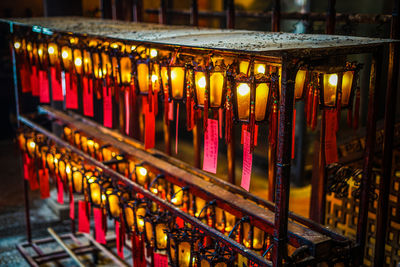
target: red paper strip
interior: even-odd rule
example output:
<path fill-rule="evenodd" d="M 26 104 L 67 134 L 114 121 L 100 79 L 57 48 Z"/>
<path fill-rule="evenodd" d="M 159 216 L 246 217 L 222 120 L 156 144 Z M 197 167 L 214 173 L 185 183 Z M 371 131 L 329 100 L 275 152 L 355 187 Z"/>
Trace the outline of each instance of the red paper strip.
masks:
<path fill-rule="evenodd" d="M 176 119 L 175 140 L 175 154 L 178 154 L 178 144 L 179 122 L 179 101 L 177 104 Z"/>
<path fill-rule="evenodd" d="M 117 251 L 119 257 L 123 259 L 124 257 L 124 249 L 123 251 L 124 245 L 124 235 L 125 235 L 124 231 L 123 226 L 120 222 L 116 220 L 115 223 L 115 227 Z"/>
<path fill-rule="evenodd" d="M 31 84 L 31 78 L 28 67 L 27 65 L 24 65 L 20 67 L 20 77 L 21 87 L 22 93 L 27 93 L 32 91 Z"/>
<path fill-rule="evenodd" d="M 101 244 L 106 244 L 106 237 L 105 239 L 106 234 L 105 233 L 104 220 L 103 216 L 104 216 L 103 210 L 100 208 L 93 208 L 93 213 L 95 225 L 95 240 Z"/>
<path fill-rule="evenodd" d="M 174 110 L 173 106 L 174 108 L 173 99 L 172 101 L 168 103 L 168 118 L 171 122 L 172 121 L 174 120 L 174 116 L 173 112 Z"/>
<path fill-rule="evenodd" d="M 57 200 L 59 204 L 64 204 L 64 191 L 63 184 L 60 177 L 57 174 Z"/>
<path fill-rule="evenodd" d="M 22 156 L 23 162 L 24 178 L 24 179 L 29 181 L 30 173 L 30 169 L 31 161 L 28 155 L 26 154 L 28 153 L 24 153 Z"/>
<path fill-rule="evenodd" d="M 31 69 L 31 73 L 30 77 L 32 92 L 32 96 L 36 96 L 36 97 L 40 95 L 40 87 L 38 73 L 36 66 L 32 66 Z"/>
<path fill-rule="evenodd" d="M 251 174 L 252 166 L 252 155 L 250 147 L 251 147 L 251 136 L 250 132 L 246 131 L 242 133 L 244 141 L 243 148 L 243 163 L 242 172 L 241 187 L 248 191 L 249 191 L 250 187 Z"/>
<path fill-rule="evenodd" d="M 255 124 L 254 131 L 254 146 L 257 146 L 258 144 L 258 126 L 259 125 Z"/>
<path fill-rule="evenodd" d="M 219 138 L 222 139 L 223 137 L 222 129 L 223 117 L 223 110 L 221 107 L 218 111 L 218 115 L 219 129 Z"/>
<path fill-rule="evenodd" d="M 204 134 L 204 151 L 203 170 L 210 172 L 215 174 L 217 170 L 218 148 L 218 121 L 213 119 L 208 119 L 207 126 L 207 128 Z"/>
<path fill-rule="evenodd" d="M 66 108 L 69 109 L 78 109 L 78 97 L 77 78 L 74 74 L 72 77 L 70 73 L 66 72 L 65 75 L 65 82 L 66 102 Z"/>
<path fill-rule="evenodd" d="M 168 267 L 168 259 L 167 255 L 156 253 L 154 253 L 154 267 Z"/>
<path fill-rule="evenodd" d="M 326 165 L 333 163 L 338 162 L 337 144 L 336 141 L 336 125 L 335 120 L 337 119 L 337 115 L 336 110 L 324 110 L 325 114 L 325 153 Z"/>
<path fill-rule="evenodd" d="M 49 182 L 49 175 L 47 167 L 46 169 L 40 169 L 39 172 L 40 192 L 42 200 L 43 199 L 50 197 Z"/>
<path fill-rule="evenodd" d="M 182 218 L 178 217 L 177 216 L 175 222 L 178 227 L 179 228 L 183 228 L 184 226 L 184 220 Z"/>
<path fill-rule="evenodd" d="M 125 131 L 126 135 L 129 135 L 130 125 L 130 92 L 129 87 L 126 87 L 126 90 L 124 91 L 125 109 Z"/>
<path fill-rule="evenodd" d="M 85 201 L 79 200 L 78 203 L 78 231 L 84 233 L 90 233 L 90 227 L 89 216 L 88 212 L 89 208 L 87 202 Z"/>
<path fill-rule="evenodd" d="M 75 218 L 75 207 L 74 196 L 72 192 L 72 187 L 70 187 L 70 201 L 69 206 L 70 210 L 69 215 L 70 219 L 74 220 Z"/>
<path fill-rule="evenodd" d="M 145 114 L 145 149 L 149 149 L 154 148 L 155 144 L 155 117 L 154 110 L 153 108 L 151 113 L 147 108 L 147 112 Z"/>
<path fill-rule="evenodd" d="M 50 103 L 50 99 L 49 84 L 47 73 L 46 71 L 40 70 L 39 73 L 39 77 L 40 103 Z"/>
<path fill-rule="evenodd" d="M 61 79 L 61 75 L 60 71 L 58 74 L 55 67 L 51 67 L 50 70 L 51 78 L 52 96 L 53 101 L 62 101 L 64 100 L 62 90 Z"/>
<path fill-rule="evenodd" d="M 87 77 L 83 77 L 82 81 L 83 87 L 83 111 L 85 116 L 93 117 L 94 116 L 93 103 L 93 83 L 92 79 L 88 79 Z"/>
<path fill-rule="evenodd" d="M 112 128 L 113 124 L 112 119 L 112 96 L 111 87 L 107 88 L 106 86 L 103 86 L 103 124 L 105 127 Z"/>
<path fill-rule="evenodd" d="M 36 167 L 33 159 L 32 161 L 29 170 L 29 178 L 30 188 L 31 190 L 35 190 L 39 189 L 39 185 L 38 180 Z"/>
<path fill-rule="evenodd" d="M 293 112 L 293 117 L 292 122 L 293 120 L 292 129 L 292 141 L 291 154 L 291 158 L 294 159 L 295 155 L 295 135 L 296 119 L 296 110 L 294 107 Z"/>

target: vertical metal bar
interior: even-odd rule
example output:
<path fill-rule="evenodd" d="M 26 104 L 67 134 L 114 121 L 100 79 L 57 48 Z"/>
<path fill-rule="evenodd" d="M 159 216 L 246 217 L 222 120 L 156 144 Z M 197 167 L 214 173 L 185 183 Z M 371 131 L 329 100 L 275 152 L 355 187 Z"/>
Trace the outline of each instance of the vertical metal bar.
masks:
<path fill-rule="evenodd" d="M 232 29 L 235 28 L 235 13 L 234 0 L 227 0 L 226 15 L 227 22 L 226 20 L 227 27 L 228 29 Z"/>
<path fill-rule="evenodd" d="M 232 129 L 231 133 L 230 142 L 227 147 L 227 151 L 228 167 L 228 180 L 230 183 L 235 185 L 236 181 L 235 176 L 235 133 L 234 124 L 232 124 Z"/>
<path fill-rule="evenodd" d="M 143 16 L 142 18 L 143 12 L 143 5 L 142 0 L 133 0 L 133 16 L 132 20 L 135 22 L 142 22 L 143 20 Z"/>
<path fill-rule="evenodd" d="M 356 240 L 359 247 L 358 256 L 356 266 L 362 265 L 364 254 L 366 238 L 369 203 L 372 171 L 373 159 L 375 151 L 376 135 L 376 127 L 377 113 L 376 115 L 378 92 L 380 91 L 375 88 L 380 85 L 382 61 L 382 51 L 383 47 L 380 47 L 373 55 L 371 66 L 369 92 L 368 115 L 368 119 L 366 141 L 364 156 L 363 170 L 363 174 L 361 182 L 361 191 L 359 211 L 357 227 Z"/>
<path fill-rule="evenodd" d="M 160 4 L 159 19 L 159 24 L 167 24 L 167 0 L 160 0 Z"/>
<path fill-rule="evenodd" d="M 22 176 L 24 180 L 23 183 L 25 211 L 26 230 L 28 243 L 32 243 L 31 225 L 30 216 L 29 193 L 29 186 L 28 182 L 23 176 L 23 171 L 22 172 Z M 16 110 L 15 110 L 17 119 L 20 115 L 21 108 L 20 106 L 18 81 L 17 66 L 15 50 L 13 45 L 11 45 L 12 62 L 13 78 L 14 88 L 15 104 Z M 12 35 L 14 31 L 13 27 L 13 23 L 10 23 L 10 32 Z M 20 121 L 18 119 L 17 121 L 17 127 L 21 126 L 20 125 Z M 22 159 L 20 156 L 21 161 L 22 163 Z M 21 170 L 23 170 L 24 169 L 22 167 Z"/>
<path fill-rule="evenodd" d="M 335 8 L 336 0 L 329 0 L 328 3 L 328 7 L 326 21 L 326 34 L 334 34 L 335 30 L 336 16 L 336 12 Z"/>
<path fill-rule="evenodd" d="M 397 44 L 390 44 L 389 51 L 389 60 L 386 96 L 384 128 L 383 151 L 382 174 L 379 183 L 379 196 L 377 212 L 376 238 L 375 249 L 374 266 L 384 266 L 385 262 L 385 248 L 388 224 L 389 198 L 392 173 L 392 164 L 393 146 L 394 130 L 398 84 L 399 62 L 399 45 Z M 391 28 L 391 39 L 399 39 L 400 35 L 400 21 L 398 12 L 400 11 L 400 1 L 396 0 L 392 15 Z"/>
<path fill-rule="evenodd" d="M 191 9 L 190 22 L 192 26 L 198 26 L 198 1 L 196 0 L 192 0 Z"/>
<path fill-rule="evenodd" d="M 280 0 L 274 0 L 274 3 L 272 11 L 271 24 L 271 31 L 274 32 L 279 32 L 280 30 L 281 11 L 281 9 Z"/>
<path fill-rule="evenodd" d="M 281 96 L 281 100 L 279 108 L 280 112 L 278 136 L 276 174 L 275 212 L 274 233 L 273 263 L 275 267 L 283 266 L 283 261 L 287 256 L 287 241 L 288 219 L 289 200 L 290 188 L 290 174 L 292 126 L 293 120 L 294 83 L 296 70 L 295 67 L 291 61 L 292 59 L 285 56 L 282 60 Z"/>

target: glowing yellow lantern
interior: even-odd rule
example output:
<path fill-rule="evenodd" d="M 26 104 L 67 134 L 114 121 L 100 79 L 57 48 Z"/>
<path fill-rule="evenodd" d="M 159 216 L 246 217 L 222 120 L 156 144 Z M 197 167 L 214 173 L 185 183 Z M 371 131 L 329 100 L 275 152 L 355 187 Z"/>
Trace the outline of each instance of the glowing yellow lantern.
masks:
<path fill-rule="evenodd" d="M 57 64 L 59 60 L 59 55 L 58 48 L 57 44 L 53 43 L 49 43 L 48 46 L 48 52 L 50 64 L 53 65 Z"/>
<path fill-rule="evenodd" d="M 305 70 L 301 70 L 301 69 L 297 71 L 297 72 L 295 80 L 295 99 L 298 100 L 302 99 L 304 94 L 304 89 L 306 81 L 307 71 Z"/>

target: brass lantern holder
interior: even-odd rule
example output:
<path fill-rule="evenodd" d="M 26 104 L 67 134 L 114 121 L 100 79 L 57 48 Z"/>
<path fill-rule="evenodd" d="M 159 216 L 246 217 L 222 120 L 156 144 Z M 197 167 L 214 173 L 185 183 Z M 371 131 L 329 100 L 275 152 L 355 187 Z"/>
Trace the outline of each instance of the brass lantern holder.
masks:
<path fill-rule="evenodd" d="M 235 256 L 234 252 L 230 249 L 219 242 L 215 242 L 212 246 L 203 246 L 203 243 L 200 243 L 199 250 L 196 254 L 197 254 L 197 266 L 199 267 L 208 266 L 212 267 L 216 266 L 223 267 L 234 266 Z"/>
<path fill-rule="evenodd" d="M 145 240 L 148 247 L 152 247 L 159 251 L 165 251 L 167 248 L 167 233 L 172 227 L 171 223 L 172 221 L 172 216 L 167 212 L 163 211 L 163 212 L 158 211 L 154 213 L 150 212 L 147 212 L 144 218 L 145 225 L 144 230 L 145 228 Z"/>
<path fill-rule="evenodd" d="M 202 237 L 201 233 L 195 228 L 189 228 L 185 227 L 183 228 L 174 228 L 167 232 L 168 239 L 167 246 L 167 252 L 170 266 L 174 267 L 178 267 L 184 264 L 179 261 L 183 258 L 188 261 L 184 265 L 190 267 L 194 266 L 195 260 L 195 251 L 197 251 L 199 242 Z M 179 254 L 184 252 L 181 246 L 186 243 L 189 249 L 186 253 L 188 257 Z"/>

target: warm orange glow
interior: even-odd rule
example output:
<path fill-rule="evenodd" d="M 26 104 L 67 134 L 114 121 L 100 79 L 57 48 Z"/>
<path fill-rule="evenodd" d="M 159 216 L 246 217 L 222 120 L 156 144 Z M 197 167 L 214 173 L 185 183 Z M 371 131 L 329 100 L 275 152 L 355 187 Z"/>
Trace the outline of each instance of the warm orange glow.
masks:
<path fill-rule="evenodd" d="M 246 83 L 239 83 L 236 90 L 237 90 L 237 104 L 238 116 L 239 120 L 246 120 L 249 118 L 250 110 L 250 88 L 248 84 Z"/>
<path fill-rule="evenodd" d="M 171 81 L 172 97 L 175 99 L 181 99 L 183 96 L 184 88 L 184 84 L 185 68 L 183 67 L 171 67 Z"/>
<path fill-rule="evenodd" d="M 14 44 L 14 48 L 17 49 L 19 49 L 21 47 L 21 43 L 19 42 L 15 42 Z"/>
<path fill-rule="evenodd" d="M 257 121 L 261 121 L 265 119 L 267 108 L 269 92 L 269 85 L 266 83 L 261 83 L 256 86 L 255 105 L 255 120 Z"/>

